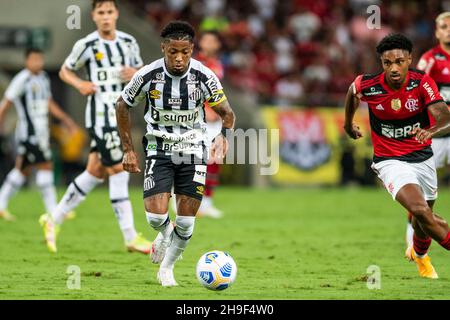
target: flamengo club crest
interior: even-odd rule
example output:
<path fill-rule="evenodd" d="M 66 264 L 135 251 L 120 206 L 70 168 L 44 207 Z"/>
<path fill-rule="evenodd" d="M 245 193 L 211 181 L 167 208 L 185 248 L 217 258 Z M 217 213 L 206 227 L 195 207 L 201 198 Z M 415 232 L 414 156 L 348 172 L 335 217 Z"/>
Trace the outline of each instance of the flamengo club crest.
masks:
<path fill-rule="evenodd" d="M 419 109 L 418 106 L 418 99 L 414 99 L 410 98 L 406 101 L 405 105 L 406 109 L 410 111 L 411 112 L 417 111 Z"/>
<path fill-rule="evenodd" d="M 395 99 L 391 100 L 391 107 L 394 111 L 398 111 L 401 107 L 401 100 L 399 99 Z"/>

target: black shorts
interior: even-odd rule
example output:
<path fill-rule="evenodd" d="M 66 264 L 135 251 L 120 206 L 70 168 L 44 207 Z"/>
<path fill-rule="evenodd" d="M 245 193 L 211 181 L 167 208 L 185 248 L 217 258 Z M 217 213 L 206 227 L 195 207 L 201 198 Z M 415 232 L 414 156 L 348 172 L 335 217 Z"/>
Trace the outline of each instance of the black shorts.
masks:
<path fill-rule="evenodd" d="M 174 185 L 174 193 L 191 197 L 201 201 L 203 196 L 206 177 L 206 163 L 200 160 L 194 163 L 187 163 L 175 164 L 172 160 L 171 156 L 163 155 L 155 155 L 151 156 L 147 156 L 144 175 L 144 198 L 146 198 L 159 193 L 170 193 Z"/>
<path fill-rule="evenodd" d="M 109 167 L 113 166 L 122 162 L 123 154 L 120 137 L 117 128 L 107 128 L 89 128 L 88 131 L 91 138 L 91 148 L 90 152 L 98 152 L 101 162 L 104 166 Z"/>
<path fill-rule="evenodd" d="M 28 166 L 51 161 L 51 150 L 49 145 L 44 147 L 37 144 L 34 144 L 27 141 L 20 141 L 18 145 L 18 155 L 23 157 L 23 161 L 21 167 L 23 169 Z"/>

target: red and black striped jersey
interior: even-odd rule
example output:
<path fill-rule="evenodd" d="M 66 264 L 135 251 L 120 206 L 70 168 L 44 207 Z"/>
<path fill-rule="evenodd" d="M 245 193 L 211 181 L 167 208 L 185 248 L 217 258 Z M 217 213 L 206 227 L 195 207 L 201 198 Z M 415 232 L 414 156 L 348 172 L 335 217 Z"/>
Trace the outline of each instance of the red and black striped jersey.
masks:
<path fill-rule="evenodd" d="M 355 79 L 353 87 L 354 93 L 359 99 L 368 103 L 372 141 L 374 149 L 374 162 L 391 159 L 395 159 L 410 162 L 421 162 L 429 158 L 433 155 L 431 148 L 431 140 L 422 144 L 409 134 L 416 126 L 425 129 L 430 127 L 431 116 L 428 111 L 428 106 L 443 100 L 433 79 L 422 71 L 409 69 L 403 86 L 398 90 L 391 89 L 385 81 L 385 72 L 371 75 L 360 75 Z"/>
<path fill-rule="evenodd" d="M 450 109 L 450 56 L 447 52 L 442 49 L 441 45 L 437 45 L 423 54 L 418 62 L 417 69 L 422 70 L 430 76 L 436 83 L 438 87 L 440 93 L 442 97 L 449 107 Z M 450 134 L 448 134 L 442 137 L 449 137 Z"/>

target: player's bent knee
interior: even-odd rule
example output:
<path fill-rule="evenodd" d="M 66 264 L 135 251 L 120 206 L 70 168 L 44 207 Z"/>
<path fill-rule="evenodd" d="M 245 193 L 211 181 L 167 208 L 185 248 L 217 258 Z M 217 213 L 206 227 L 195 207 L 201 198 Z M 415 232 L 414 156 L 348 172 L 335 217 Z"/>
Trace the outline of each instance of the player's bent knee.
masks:
<path fill-rule="evenodd" d="M 147 212 L 151 212 L 157 214 L 164 214 L 168 212 L 168 204 L 170 197 L 170 193 L 159 193 L 145 198 L 144 201 L 144 205 L 145 209 Z"/>
<path fill-rule="evenodd" d="M 410 211 L 412 213 L 414 217 L 420 221 L 424 221 L 429 219 L 432 218 L 432 212 L 430 208 L 427 204 L 416 204 L 411 206 Z"/>
<path fill-rule="evenodd" d="M 187 240 L 192 236 L 194 228 L 195 222 L 195 217 L 191 216 L 177 216 L 175 222 L 176 225 L 175 230 L 176 234 L 181 238 Z"/>

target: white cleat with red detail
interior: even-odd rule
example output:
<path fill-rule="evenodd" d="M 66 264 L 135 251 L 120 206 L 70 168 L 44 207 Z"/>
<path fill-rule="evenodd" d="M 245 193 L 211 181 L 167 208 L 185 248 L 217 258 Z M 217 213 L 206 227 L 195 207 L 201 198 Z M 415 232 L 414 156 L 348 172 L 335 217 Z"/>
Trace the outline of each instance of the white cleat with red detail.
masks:
<path fill-rule="evenodd" d="M 178 284 L 175 279 L 174 277 L 173 270 L 168 268 L 160 268 L 157 274 L 157 278 L 159 283 L 164 287 L 169 287 L 178 286 Z"/>

